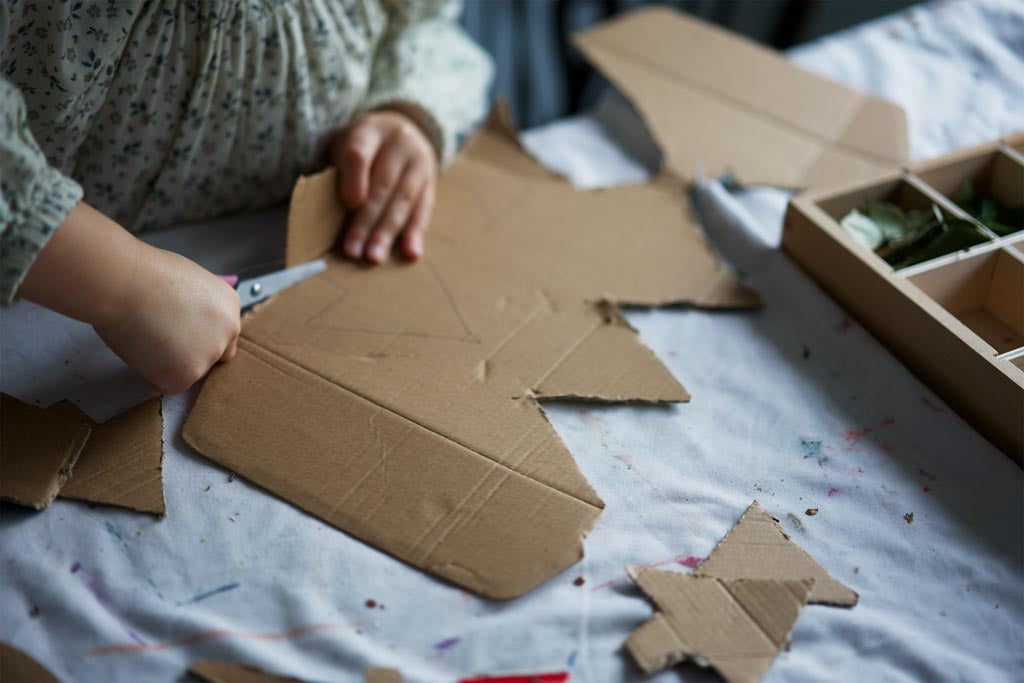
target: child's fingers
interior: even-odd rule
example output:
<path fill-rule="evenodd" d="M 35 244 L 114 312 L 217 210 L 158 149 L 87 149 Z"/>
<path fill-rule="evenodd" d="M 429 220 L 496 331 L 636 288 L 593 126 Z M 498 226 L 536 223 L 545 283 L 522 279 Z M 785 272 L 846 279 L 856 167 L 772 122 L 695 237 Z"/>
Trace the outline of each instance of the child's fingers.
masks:
<path fill-rule="evenodd" d="M 366 201 L 357 210 L 349 226 L 343 245 L 344 253 L 351 258 L 358 259 L 363 256 L 368 236 L 378 223 L 391 198 L 394 189 L 405 168 L 407 156 L 403 149 L 394 145 L 386 145 L 379 151 L 373 165 L 370 177 L 370 187 Z"/>
<path fill-rule="evenodd" d="M 347 206 L 354 207 L 362 205 L 366 201 L 369 190 L 371 168 L 383 142 L 383 137 L 379 127 L 370 125 L 357 125 L 341 140 L 341 151 L 336 156 L 336 163 L 340 176 L 341 197 Z"/>
<path fill-rule="evenodd" d="M 375 263 L 380 263 L 386 260 L 395 239 L 406 226 L 412 211 L 427 184 L 429 177 L 424 164 L 412 163 L 406 167 L 401 179 L 396 187 L 388 205 L 382 213 L 368 244 L 366 255 L 369 260 Z"/>
<path fill-rule="evenodd" d="M 434 202 L 434 187 L 431 182 L 424 189 L 415 205 L 409 218 L 407 226 L 402 236 L 402 246 L 405 256 L 411 260 L 417 260 L 422 257 L 424 251 L 423 238 L 430 225 Z"/>

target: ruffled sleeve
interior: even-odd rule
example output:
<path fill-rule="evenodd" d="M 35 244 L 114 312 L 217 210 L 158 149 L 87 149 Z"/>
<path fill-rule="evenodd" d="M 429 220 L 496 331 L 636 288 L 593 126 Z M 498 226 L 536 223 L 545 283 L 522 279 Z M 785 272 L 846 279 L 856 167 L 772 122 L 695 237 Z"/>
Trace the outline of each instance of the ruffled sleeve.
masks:
<path fill-rule="evenodd" d="M 35 141 L 27 125 L 25 103 L 19 90 L 8 82 L 0 79 L 0 303 L 7 305 L 11 303 L 21 283 L 36 257 L 50 237 L 83 195 L 81 186 L 51 166 Z"/>
<path fill-rule="evenodd" d="M 493 69 L 489 56 L 467 36 L 457 22 L 462 2 L 404 2 L 392 0 L 383 4 L 387 12 L 387 27 L 376 52 L 369 89 L 359 110 L 364 111 L 385 107 L 397 108 L 415 118 L 428 135 L 444 166 L 453 158 L 459 142 L 486 114 Z"/>

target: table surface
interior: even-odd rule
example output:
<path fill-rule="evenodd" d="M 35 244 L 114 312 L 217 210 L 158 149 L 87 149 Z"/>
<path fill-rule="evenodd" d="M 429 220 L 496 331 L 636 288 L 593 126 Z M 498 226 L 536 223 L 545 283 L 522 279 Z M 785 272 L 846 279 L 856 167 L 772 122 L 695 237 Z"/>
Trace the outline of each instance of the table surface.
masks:
<path fill-rule="evenodd" d="M 965 423 L 776 249 L 786 193 L 766 187 L 735 193 L 712 181 L 696 193 L 713 241 L 763 296 L 767 308 L 754 314 L 672 309 L 628 314 L 643 339 L 693 394 L 692 403 L 671 407 L 546 405 L 555 427 L 606 504 L 580 563 L 521 599 L 504 603 L 485 601 L 419 572 L 297 510 L 194 454 L 179 435 L 193 392 L 164 398 L 166 519 L 60 501 L 39 515 L 5 504 L 0 521 L 0 637 L 33 654 L 67 681 L 178 680 L 194 658 L 243 661 L 314 681 L 357 680 L 364 666 L 398 666 L 409 681 L 447 681 L 477 673 L 571 671 L 573 681 L 639 680 L 641 676 L 620 649 L 625 638 L 652 610 L 625 577 L 625 564 L 649 564 L 686 571 L 709 553 L 755 497 L 806 550 L 862 597 L 854 610 L 807 607 L 767 680 L 1020 680 L 1024 674 L 1024 474 Z M 899 102 L 909 113 L 913 157 L 920 159 L 1010 132 L 1024 121 L 1024 6 L 1016 1 L 936 3 L 810 44 L 791 53 L 796 62 L 833 78 Z M 68 397 L 102 421 L 152 394 L 85 326 L 23 302 L 2 312 L 2 390 L 43 405 Z M 628 107 L 612 96 L 595 112 L 526 133 L 526 144 L 545 161 L 585 188 L 644 179 L 656 156 Z M 152 242 L 180 248 L 220 273 L 276 259 L 280 254 L 284 213 L 276 211 L 151 235 Z M 709 679 L 708 673 L 689 667 L 653 677 L 664 681 Z"/>

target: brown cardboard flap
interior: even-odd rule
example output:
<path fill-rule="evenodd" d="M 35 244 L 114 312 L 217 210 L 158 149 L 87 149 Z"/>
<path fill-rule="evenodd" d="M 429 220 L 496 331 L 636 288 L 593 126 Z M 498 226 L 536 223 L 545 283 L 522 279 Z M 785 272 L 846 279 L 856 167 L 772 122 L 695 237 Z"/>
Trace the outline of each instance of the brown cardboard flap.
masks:
<path fill-rule="evenodd" d="M 26 653 L 6 643 L 0 642 L 0 683 L 59 683 L 59 679 L 40 663 Z"/>
<path fill-rule="evenodd" d="M 212 370 L 185 427 L 185 439 L 199 452 L 334 525 L 406 561 L 485 596 L 507 598 L 518 596 L 581 558 L 583 539 L 603 505 L 547 421 L 533 396 L 559 394 L 602 400 L 684 400 L 689 396 L 622 322 L 614 303 L 656 305 L 674 302 L 734 308 L 758 303 L 755 295 L 736 281 L 709 250 L 688 211 L 681 187 L 668 180 L 598 192 L 581 192 L 538 166 L 519 146 L 499 109 L 440 180 L 428 255 L 416 264 L 394 261 L 373 269 L 329 256 L 327 271 L 276 296 L 244 320 L 238 358 Z M 329 172 L 300 183 L 290 216 L 292 232 L 336 218 L 337 213 L 324 208 L 338 196 Z"/>
<path fill-rule="evenodd" d="M 253 666 L 208 660 L 197 660 L 190 665 L 188 672 L 209 683 L 305 683 L 300 679 L 272 674 Z"/>
<path fill-rule="evenodd" d="M 288 268 L 320 257 L 334 246 L 343 225 L 344 209 L 338 199 L 339 181 L 336 170 L 332 168 L 317 175 L 300 177 L 294 188 L 290 205 L 285 254 L 285 263 Z"/>
<path fill-rule="evenodd" d="M 689 659 L 711 666 L 727 681 L 738 683 L 758 681 L 769 669 L 780 650 L 786 645 L 791 631 L 810 594 L 813 581 L 745 579 L 730 580 L 652 569 L 642 569 L 633 573 L 634 581 L 658 608 L 655 616 L 630 635 L 624 644 L 643 672 L 652 673 Z"/>
<path fill-rule="evenodd" d="M 49 506 L 68 477 L 85 445 L 91 430 L 86 422 L 54 413 L 25 403 L 6 394 L 0 394 L 0 497 L 39 510 Z"/>
<path fill-rule="evenodd" d="M 368 668 L 364 670 L 365 683 L 403 683 L 404 679 L 398 670 L 389 668 Z"/>
<path fill-rule="evenodd" d="M 69 479 L 60 490 L 59 497 L 123 507 L 162 516 L 165 512 L 162 478 L 163 438 L 162 400 L 157 396 L 99 425 L 94 423 L 72 403 L 63 401 L 47 409 L 51 413 L 57 413 L 93 423 L 93 431 Z"/>
<path fill-rule="evenodd" d="M 814 586 L 808 601 L 812 603 L 842 606 L 854 606 L 859 601 L 856 593 L 832 577 L 823 567 L 792 541 L 777 522 L 754 500 L 737 524 L 723 539 L 695 573 L 695 575 L 725 579 L 770 579 L 775 580 L 806 579 L 813 580 Z"/>
<path fill-rule="evenodd" d="M 665 8 L 648 8 L 625 15 L 578 34 L 574 41 L 593 64 L 630 97 L 663 150 L 667 168 L 683 179 L 693 179 L 699 169 L 714 177 L 731 169 L 743 182 L 791 187 L 823 186 L 840 178 L 853 181 L 902 164 L 908 153 L 905 113 L 897 106 L 857 92 L 809 72 L 785 60 L 779 54 L 699 20 Z"/>

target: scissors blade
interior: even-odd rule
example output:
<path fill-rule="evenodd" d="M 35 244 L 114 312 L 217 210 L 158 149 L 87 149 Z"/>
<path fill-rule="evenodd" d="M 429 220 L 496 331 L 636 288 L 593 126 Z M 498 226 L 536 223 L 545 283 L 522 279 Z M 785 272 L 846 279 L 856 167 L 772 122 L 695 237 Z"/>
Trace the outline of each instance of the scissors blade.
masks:
<path fill-rule="evenodd" d="M 289 287 L 294 285 L 325 270 L 327 265 L 324 259 L 319 259 L 261 276 L 239 281 L 237 287 L 241 303 L 241 309 L 246 309 Z"/>

